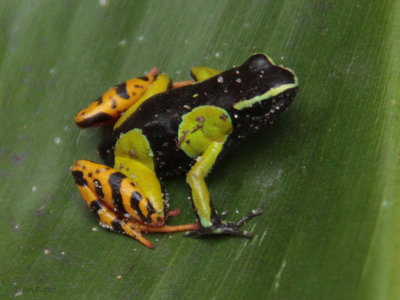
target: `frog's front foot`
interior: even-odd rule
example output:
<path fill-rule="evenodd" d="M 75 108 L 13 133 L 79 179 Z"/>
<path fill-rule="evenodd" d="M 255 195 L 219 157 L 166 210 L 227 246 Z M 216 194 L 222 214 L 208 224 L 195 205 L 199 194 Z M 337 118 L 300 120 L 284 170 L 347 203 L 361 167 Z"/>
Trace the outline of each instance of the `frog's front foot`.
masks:
<path fill-rule="evenodd" d="M 224 220 L 228 213 L 229 212 L 225 211 L 221 214 L 221 219 L 218 219 L 212 226 L 206 227 L 202 227 L 196 231 L 187 232 L 185 235 L 187 237 L 198 237 L 206 235 L 211 235 L 220 234 L 238 236 L 242 237 L 251 238 L 252 237 L 252 233 L 248 231 L 244 230 L 240 230 L 239 228 L 253 218 L 261 215 L 263 209 L 259 208 L 252 211 L 242 218 L 234 222 L 224 221 Z"/>

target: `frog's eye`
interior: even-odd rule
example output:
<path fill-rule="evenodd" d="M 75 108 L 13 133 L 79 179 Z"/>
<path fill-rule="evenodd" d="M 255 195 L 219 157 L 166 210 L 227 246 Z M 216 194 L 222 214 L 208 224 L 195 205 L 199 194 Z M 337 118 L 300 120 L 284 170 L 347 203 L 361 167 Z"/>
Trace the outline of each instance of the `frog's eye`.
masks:
<path fill-rule="evenodd" d="M 265 70 L 271 67 L 275 66 L 275 65 L 271 58 L 263 54 L 253 54 L 245 63 L 245 64 L 249 64 L 249 68 L 253 71 L 258 72 L 262 70 Z"/>
<path fill-rule="evenodd" d="M 278 89 L 282 86 L 285 86 L 289 84 L 288 88 L 291 88 L 291 85 L 297 86 L 298 85 L 297 78 L 294 73 L 290 70 L 282 67 L 280 66 L 276 66 L 270 71 L 272 72 L 266 72 L 265 75 L 265 79 L 268 83 L 271 89 Z"/>

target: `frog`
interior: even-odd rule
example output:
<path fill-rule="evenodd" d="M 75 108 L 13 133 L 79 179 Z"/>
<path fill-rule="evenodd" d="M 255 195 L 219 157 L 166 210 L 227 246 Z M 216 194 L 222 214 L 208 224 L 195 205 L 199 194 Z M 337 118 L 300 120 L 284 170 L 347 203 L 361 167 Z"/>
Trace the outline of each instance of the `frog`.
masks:
<path fill-rule="evenodd" d="M 115 232 L 126 234 L 151 249 L 155 246 L 142 234 L 150 232 L 186 232 L 186 236 L 199 237 L 210 235 L 229 235 L 250 238 L 253 233 L 240 229 L 245 223 L 262 214 L 262 208 L 252 210 L 237 221 L 227 221 L 228 210 L 219 214 L 213 203 L 205 180 L 216 164 L 247 136 L 273 123 L 277 118 L 292 102 L 298 92 L 298 78 L 292 70 L 276 64 L 265 54 L 258 53 L 252 55 L 241 65 L 222 71 L 208 67 L 192 67 L 191 72 L 192 80 L 174 82 L 166 75 L 154 68 L 144 76 L 132 79 L 111 88 L 95 101 L 76 115 L 75 122 L 81 128 L 112 125 L 111 133 L 97 146 L 103 164 L 87 160 L 78 160 L 72 167 L 72 174 L 79 192 L 89 208 L 97 217 L 101 225 Z M 166 177 L 184 175 L 190 190 L 190 199 L 197 219 L 195 223 L 179 225 L 166 225 L 167 218 L 179 215 L 180 209 L 169 210 L 169 200 L 163 184 Z"/>

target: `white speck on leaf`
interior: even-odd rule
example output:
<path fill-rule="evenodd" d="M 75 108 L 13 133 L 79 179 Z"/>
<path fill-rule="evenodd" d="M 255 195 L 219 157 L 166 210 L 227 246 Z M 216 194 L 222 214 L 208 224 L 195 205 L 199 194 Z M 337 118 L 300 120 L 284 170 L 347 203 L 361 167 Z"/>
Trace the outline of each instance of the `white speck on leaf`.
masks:
<path fill-rule="evenodd" d="M 37 187 L 36 186 L 32 186 L 32 192 L 36 192 L 37 191 Z"/>
<path fill-rule="evenodd" d="M 19 290 L 13 295 L 16 297 L 24 295 L 22 294 L 24 293 L 20 290 Z"/>
<path fill-rule="evenodd" d="M 119 43 L 118 41 L 118 46 L 122 47 L 126 45 L 127 40 L 125 39 L 121 40 Z"/>
<path fill-rule="evenodd" d="M 54 137 L 54 141 L 56 144 L 60 144 L 61 140 L 61 138 L 57 137 L 55 139 Z"/>
<path fill-rule="evenodd" d="M 286 265 L 286 260 L 283 260 L 283 261 L 279 269 L 274 278 L 273 287 L 275 292 L 279 289 L 280 283 L 280 281 L 281 275 Z"/>
<path fill-rule="evenodd" d="M 265 238 L 267 234 L 267 232 L 269 231 L 265 230 L 262 235 L 258 244 L 260 246 Z"/>

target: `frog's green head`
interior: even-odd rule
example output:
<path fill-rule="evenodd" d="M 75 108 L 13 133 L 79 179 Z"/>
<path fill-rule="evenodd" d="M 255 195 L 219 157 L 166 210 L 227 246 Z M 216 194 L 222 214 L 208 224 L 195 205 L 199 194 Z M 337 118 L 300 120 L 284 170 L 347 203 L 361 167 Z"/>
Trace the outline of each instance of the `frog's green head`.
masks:
<path fill-rule="evenodd" d="M 238 68 L 243 75 L 243 83 L 250 88 L 242 89 L 245 91 L 240 100 L 233 104 L 234 109 L 246 115 L 257 116 L 263 116 L 266 121 L 274 119 L 277 115 L 288 107 L 297 93 L 298 85 L 298 80 L 293 71 L 282 66 L 275 65 L 269 57 L 263 54 L 255 54 L 248 59 L 242 66 Z"/>

